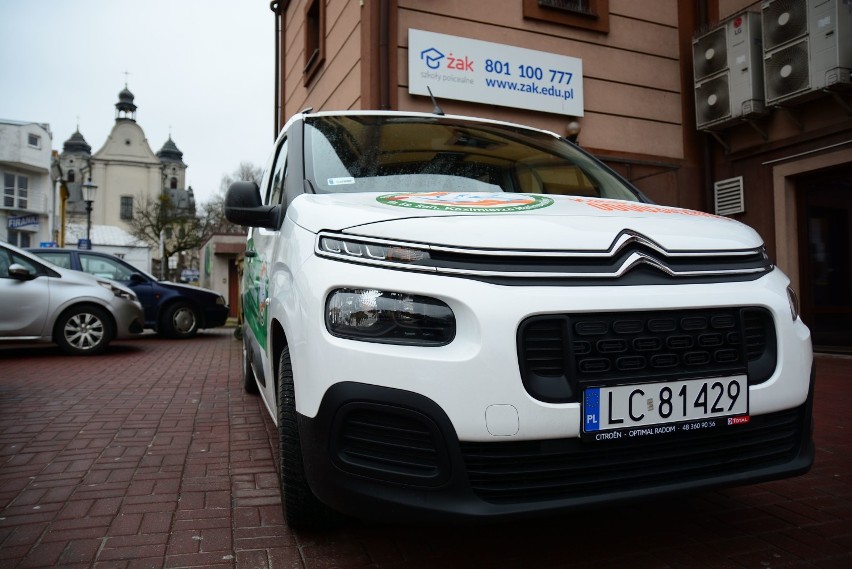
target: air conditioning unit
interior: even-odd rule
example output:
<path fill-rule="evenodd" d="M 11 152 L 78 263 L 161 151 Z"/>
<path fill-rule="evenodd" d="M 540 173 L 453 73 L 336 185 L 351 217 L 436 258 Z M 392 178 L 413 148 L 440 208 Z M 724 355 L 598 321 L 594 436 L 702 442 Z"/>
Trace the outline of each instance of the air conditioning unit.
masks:
<path fill-rule="evenodd" d="M 763 58 L 766 104 L 773 105 L 808 99 L 826 89 L 838 89 L 852 86 L 850 75 L 852 71 L 852 4 L 847 0 L 768 0 L 762 4 Z"/>
<path fill-rule="evenodd" d="M 730 19 L 715 29 L 693 40 L 693 62 L 697 128 L 703 130 L 723 128 L 741 119 L 756 117 L 764 114 L 764 95 L 761 59 L 761 21 L 758 13 L 745 12 Z"/>

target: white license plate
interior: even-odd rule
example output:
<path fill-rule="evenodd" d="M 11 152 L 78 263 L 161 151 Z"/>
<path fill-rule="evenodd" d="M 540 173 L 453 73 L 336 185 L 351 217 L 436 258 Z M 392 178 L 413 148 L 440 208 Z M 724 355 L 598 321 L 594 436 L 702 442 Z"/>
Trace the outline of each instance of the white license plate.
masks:
<path fill-rule="evenodd" d="M 748 422 L 748 387 L 746 375 L 700 379 L 655 383 L 586 388 L 583 393 L 583 433 L 599 440 L 637 436 L 642 436 L 715 427 L 724 424 L 743 423 Z"/>

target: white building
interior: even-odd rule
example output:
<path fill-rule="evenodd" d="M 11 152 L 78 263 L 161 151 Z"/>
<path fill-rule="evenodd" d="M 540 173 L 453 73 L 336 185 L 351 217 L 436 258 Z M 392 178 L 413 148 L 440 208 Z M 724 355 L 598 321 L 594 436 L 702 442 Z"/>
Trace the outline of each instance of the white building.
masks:
<path fill-rule="evenodd" d="M 52 134 L 48 125 L 35 123 L 0 119 L 0 179 L 3 183 L 2 200 L 0 204 L 0 238 L 14 245 L 24 247 L 37 246 L 42 242 L 54 241 L 51 232 L 51 212 L 54 211 L 52 201 L 53 197 L 51 171 Z"/>
<path fill-rule="evenodd" d="M 115 105 L 115 124 L 103 145 L 93 154 L 90 146 L 78 129 L 64 144 L 59 161 L 68 192 L 67 210 L 67 222 L 85 226 L 87 222 L 86 207 L 82 192 L 83 184 L 90 184 L 96 186 L 92 204 L 91 221 L 92 227 L 115 227 L 126 233 L 135 212 L 147 202 L 155 202 L 163 194 L 168 194 L 174 207 L 195 211 L 195 204 L 192 189 L 186 187 L 186 165 L 183 161 L 183 155 L 170 136 L 158 153 L 152 150 L 142 129 L 136 120 L 137 106 L 134 102 L 134 95 L 125 87 L 118 95 L 118 101 Z M 93 237 L 92 244 L 97 250 L 108 251 L 110 246 L 126 246 L 123 240 L 119 243 L 99 243 Z M 100 229 L 98 235 L 101 240 L 117 233 Z M 77 240 L 66 232 L 65 241 L 68 246 L 74 246 Z"/>
<path fill-rule="evenodd" d="M 90 238 L 93 250 L 111 254 L 126 261 L 140 270 L 151 273 L 151 253 L 152 247 L 116 226 L 92 225 L 90 232 Z M 66 240 L 71 248 L 81 239 L 86 238 L 87 228 L 86 224 L 69 224 L 66 228 Z"/>

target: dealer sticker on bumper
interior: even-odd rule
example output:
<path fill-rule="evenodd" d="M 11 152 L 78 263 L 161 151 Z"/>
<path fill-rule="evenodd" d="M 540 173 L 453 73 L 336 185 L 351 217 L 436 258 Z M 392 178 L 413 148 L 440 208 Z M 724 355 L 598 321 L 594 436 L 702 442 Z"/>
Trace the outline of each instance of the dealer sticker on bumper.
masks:
<path fill-rule="evenodd" d="M 728 377 L 699 379 L 668 382 L 586 388 L 583 393 L 583 436 L 595 440 L 609 440 L 627 437 L 650 436 L 678 432 L 709 429 L 724 425 L 748 423 L 748 384 L 746 375 Z"/>

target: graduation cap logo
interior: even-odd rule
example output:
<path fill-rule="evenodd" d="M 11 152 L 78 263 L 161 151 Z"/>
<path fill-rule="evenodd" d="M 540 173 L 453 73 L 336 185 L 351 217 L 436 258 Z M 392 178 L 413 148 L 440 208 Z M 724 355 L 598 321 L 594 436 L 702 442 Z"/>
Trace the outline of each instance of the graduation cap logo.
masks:
<path fill-rule="evenodd" d="M 427 67 L 434 70 L 439 69 L 440 65 L 440 61 L 446 56 L 438 50 L 434 48 L 429 48 L 429 49 L 422 51 L 420 55 L 421 60 L 425 60 Z"/>

